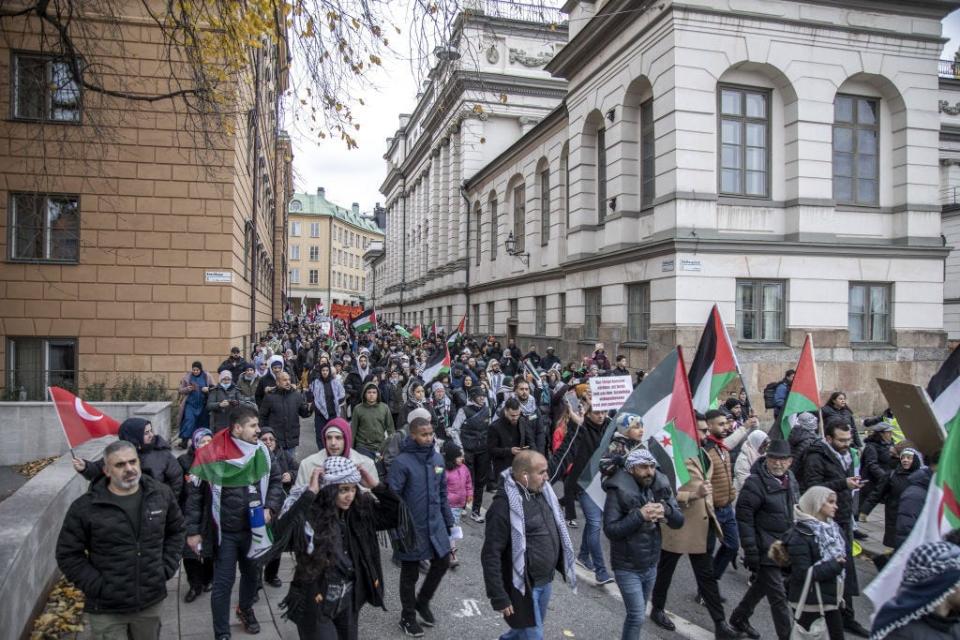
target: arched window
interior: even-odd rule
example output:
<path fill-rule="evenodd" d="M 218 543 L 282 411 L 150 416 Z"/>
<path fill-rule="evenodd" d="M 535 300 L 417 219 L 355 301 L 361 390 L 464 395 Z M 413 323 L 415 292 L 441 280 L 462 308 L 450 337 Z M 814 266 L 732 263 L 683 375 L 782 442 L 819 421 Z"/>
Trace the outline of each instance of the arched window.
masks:
<path fill-rule="evenodd" d="M 562 191 L 560 200 L 562 204 L 563 210 L 564 232 L 570 227 L 570 179 L 569 156 L 569 143 L 565 143 L 561 151 L 560 160 L 560 165 L 561 189 Z"/>

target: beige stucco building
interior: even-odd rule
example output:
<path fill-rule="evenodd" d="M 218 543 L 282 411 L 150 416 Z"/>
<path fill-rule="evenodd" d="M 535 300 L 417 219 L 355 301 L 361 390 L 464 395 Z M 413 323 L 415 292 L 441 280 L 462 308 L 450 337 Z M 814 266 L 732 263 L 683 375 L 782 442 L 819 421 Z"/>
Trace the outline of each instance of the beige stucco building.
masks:
<path fill-rule="evenodd" d="M 195 359 L 214 370 L 233 345 L 245 347 L 283 311 L 285 205 L 291 190 L 291 145 L 280 127 L 280 97 L 287 85 L 288 61 L 282 42 L 251 50 L 248 67 L 236 79 L 237 115 L 226 133 L 212 141 L 197 134 L 178 100 L 132 101 L 78 88 L 60 59 L 42 51 L 37 18 L 5 19 L 0 65 L 0 107 L 6 115 L 0 127 L 0 350 L 3 363 L 0 386 L 7 397 L 43 398 L 47 384 L 78 388 L 100 381 L 112 386 L 117 379 L 161 377 L 172 387 Z M 130 2 L 116 28 L 123 39 L 76 43 L 119 71 L 115 82 L 145 93 L 162 93 L 171 85 L 166 51 L 155 25 L 140 3 Z"/>
<path fill-rule="evenodd" d="M 287 231 L 288 257 L 288 302 L 293 313 L 299 313 L 303 307 L 310 312 L 319 302 L 328 313 L 331 304 L 362 305 L 365 301 L 366 276 L 363 256 L 370 243 L 383 240 L 383 233 L 375 224 L 372 215 L 361 213 L 359 203 L 353 203 L 349 210 L 327 200 L 325 190 L 321 186 L 316 193 L 295 193 L 289 201 Z"/>
<path fill-rule="evenodd" d="M 596 341 L 605 341 L 608 353 L 625 353 L 632 368 L 653 367 L 674 344 L 684 345 L 690 357 L 711 306 L 717 303 L 737 346 L 749 387 L 755 392 L 795 363 L 805 334 L 814 335 L 822 388 L 847 390 L 858 413 L 884 408 L 874 376 L 924 382 L 944 359 L 944 261 L 950 251 L 941 235 L 941 146 L 948 146 L 957 98 L 940 81 L 941 19 L 960 4 L 946 1 L 849 3 L 789 0 L 727 2 L 568 1 L 563 10 L 569 17 L 569 40 L 522 55 L 524 26 L 488 30 L 483 46 L 492 55 L 438 62 L 431 87 L 388 145 L 386 193 L 388 211 L 384 315 L 408 322 L 435 313 L 468 314 L 474 331 L 548 346 L 571 359 L 590 353 Z M 488 78 L 503 58 L 512 63 L 499 72 L 515 78 L 534 73 L 564 84 L 563 94 L 545 102 L 546 112 L 524 113 L 513 96 L 452 127 L 435 127 L 436 116 L 418 116 L 432 94 L 445 95 L 452 112 L 475 103 L 456 74 Z M 440 260 L 423 265 L 409 236 L 419 223 L 440 231 Z M 444 171 L 447 146 L 470 163 L 448 181 Z M 513 122 L 508 141 L 495 137 Z M 398 171 L 408 179 L 402 187 L 392 178 Z"/>

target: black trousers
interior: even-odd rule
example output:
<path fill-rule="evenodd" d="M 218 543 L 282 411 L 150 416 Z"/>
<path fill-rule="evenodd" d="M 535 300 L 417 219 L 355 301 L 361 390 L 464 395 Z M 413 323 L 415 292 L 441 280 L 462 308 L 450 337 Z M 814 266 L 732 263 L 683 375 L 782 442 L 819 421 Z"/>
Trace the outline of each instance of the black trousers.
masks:
<path fill-rule="evenodd" d="M 214 563 L 212 559 L 201 560 L 192 558 L 183 558 L 183 564 L 187 579 L 187 581 L 191 588 L 197 589 L 201 589 L 205 586 L 211 584 L 213 580 L 214 567 Z"/>
<path fill-rule="evenodd" d="M 429 604 L 449 566 L 450 560 L 450 553 L 441 558 L 433 558 L 430 562 L 430 567 L 418 594 L 416 590 L 417 582 L 420 574 L 418 561 L 402 561 L 401 566 L 399 592 L 403 619 L 410 620 L 414 619 L 416 614 L 415 609 L 418 603 Z"/>
<path fill-rule="evenodd" d="M 482 505 L 484 491 L 486 487 L 490 465 L 490 459 L 487 451 L 468 451 L 464 450 L 464 461 L 471 474 L 471 478 L 474 490 L 473 495 L 473 513 L 479 513 Z"/>
<path fill-rule="evenodd" d="M 720 597 L 717 581 L 713 574 L 713 558 L 706 553 L 701 554 L 687 554 L 697 582 L 698 589 L 704 600 L 711 619 L 716 623 L 726 620 Z M 682 554 L 662 550 L 657 567 L 657 574 L 651 600 L 654 609 L 665 609 L 668 591 L 678 562 Z"/>
<path fill-rule="evenodd" d="M 563 498 L 562 503 L 566 520 L 576 520 L 577 516 L 576 507 L 577 499 L 580 488 L 578 482 L 578 478 L 572 474 L 568 474 L 563 481 Z"/>
<path fill-rule="evenodd" d="M 837 610 L 825 611 L 824 619 L 825 619 L 829 637 L 830 640 L 845 640 L 845 636 L 843 626 L 843 616 L 841 611 Z M 799 622 L 805 629 L 809 629 L 809 626 L 812 622 L 821 617 L 819 612 L 807 612 L 800 615 Z"/>
<path fill-rule="evenodd" d="M 766 597 L 769 604 L 775 629 L 779 640 L 789 640 L 792 624 L 790 608 L 787 602 L 782 572 L 778 566 L 761 565 L 755 575 L 754 580 L 738 605 L 731 614 L 731 619 L 749 620 L 758 604 Z"/>
<path fill-rule="evenodd" d="M 277 557 L 267 563 L 264 567 L 263 577 L 264 581 L 268 581 L 278 576 L 281 558 Z"/>
<path fill-rule="evenodd" d="M 843 592 L 844 603 L 841 611 L 843 622 L 855 621 L 855 613 L 853 607 L 853 597 L 859 594 L 859 589 L 858 578 L 855 568 L 855 560 L 852 549 L 853 535 L 852 522 L 838 522 L 845 538 L 846 554 L 847 561 L 845 565 L 849 568 L 845 573 L 845 578 Z"/>
<path fill-rule="evenodd" d="M 330 618 L 318 613 L 307 617 L 296 625 L 300 640 L 358 640 L 358 619 L 359 611 L 354 611 L 351 605 L 337 616 Z"/>

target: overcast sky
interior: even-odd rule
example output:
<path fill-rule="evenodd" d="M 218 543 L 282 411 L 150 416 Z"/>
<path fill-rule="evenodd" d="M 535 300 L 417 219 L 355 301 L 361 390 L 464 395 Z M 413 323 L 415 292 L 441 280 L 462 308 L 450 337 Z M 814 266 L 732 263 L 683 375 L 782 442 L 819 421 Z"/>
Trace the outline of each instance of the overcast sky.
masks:
<path fill-rule="evenodd" d="M 375 86 L 357 95 L 365 102 L 365 106 L 354 105 L 355 121 L 362 125 L 355 137 L 360 148 L 347 151 L 342 140 L 314 140 L 291 123 L 287 125 L 294 144 L 295 190 L 315 192 L 318 187 L 325 187 L 327 199 L 347 208 L 354 202 L 359 202 L 362 211 L 372 211 L 375 203 L 385 200 L 378 189 L 385 176 L 385 163 L 382 157 L 386 150 L 386 139 L 394 134 L 398 126 L 399 113 L 410 113 L 415 106 L 417 85 L 411 69 L 407 41 L 396 43 L 400 54 L 383 59 L 385 64 L 370 77 Z M 952 59 L 960 44 L 960 11 L 956 11 L 944 20 L 944 36 L 950 38 L 940 58 Z"/>

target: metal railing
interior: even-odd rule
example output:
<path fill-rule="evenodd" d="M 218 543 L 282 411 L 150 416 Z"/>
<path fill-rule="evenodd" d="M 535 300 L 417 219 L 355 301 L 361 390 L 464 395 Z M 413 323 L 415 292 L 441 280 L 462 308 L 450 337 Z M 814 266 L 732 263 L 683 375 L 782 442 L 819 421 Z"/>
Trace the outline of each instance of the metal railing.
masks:
<path fill-rule="evenodd" d="M 560 25 L 567 20 L 567 16 L 561 12 L 559 7 L 555 6 L 548 0 L 539 3 L 533 2 L 516 2 L 512 0 L 465 0 L 462 5 L 463 10 L 488 16 L 548 24 Z"/>
<path fill-rule="evenodd" d="M 953 60 L 939 60 L 938 69 L 938 75 L 942 78 L 949 78 L 960 79 L 960 62 Z"/>
<path fill-rule="evenodd" d="M 941 188 L 940 193 L 940 202 L 943 207 L 952 208 L 960 207 L 960 185 L 950 186 Z"/>

